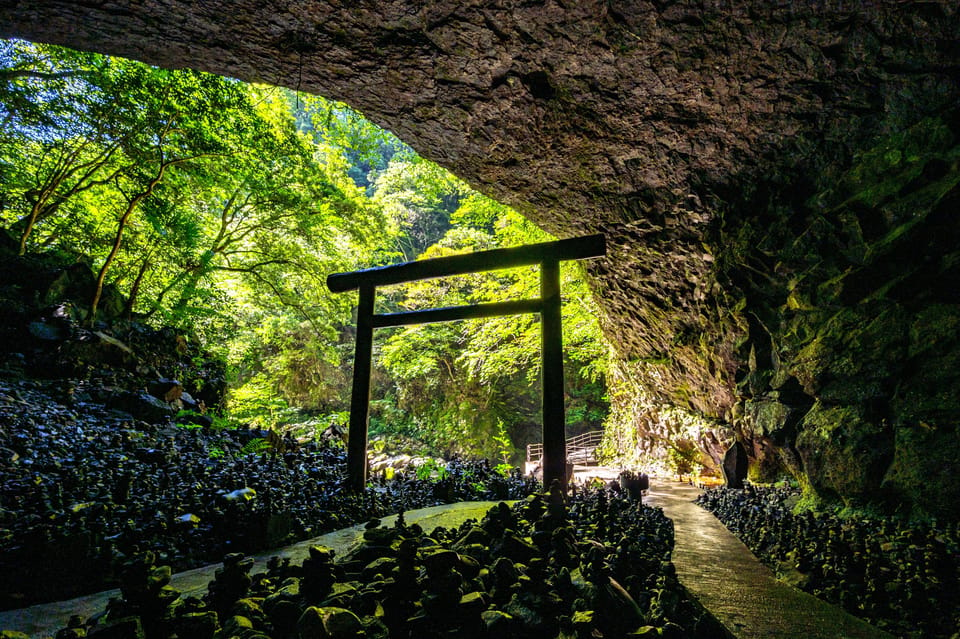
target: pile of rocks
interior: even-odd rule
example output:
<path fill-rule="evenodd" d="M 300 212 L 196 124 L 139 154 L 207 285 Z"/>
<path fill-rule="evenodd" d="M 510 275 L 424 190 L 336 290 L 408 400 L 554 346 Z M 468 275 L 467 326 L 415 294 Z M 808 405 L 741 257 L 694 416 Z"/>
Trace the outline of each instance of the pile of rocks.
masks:
<path fill-rule="evenodd" d="M 227 553 L 266 550 L 389 513 L 455 501 L 522 498 L 537 488 L 536 483 L 517 474 L 504 478 L 484 462 L 450 461 L 441 481 L 377 480 L 360 496 L 344 492 L 345 456 L 341 448 L 314 442 L 280 452 L 265 447 L 264 432 L 187 427 L 169 422 L 151 423 L 88 398 L 88 381 L 77 385 L 74 393 L 64 393 L 60 381 L 0 379 L 0 486 L 0 605 L 6 608 L 71 597 L 113 586 L 119 578 L 119 568 L 128 558 L 147 551 L 179 570 L 217 561 Z"/>
<path fill-rule="evenodd" d="M 933 638 L 955 637 L 960 624 L 960 525 L 947 526 L 860 517 L 839 518 L 829 514 L 816 514 L 810 511 L 794 513 L 791 507 L 797 500 L 798 492 L 790 489 L 748 487 L 744 489 L 710 489 L 698 499 L 698 503 L 712 512 L 763 561 L 778 572 L 779 577 L 823 599 L 841 605 L 849 611 L 898 636 Z"/>
<path fill-rule="evenodd" d="M 120 598 L 94 619 L 75 618 L 56 638 L 125 639 L 198 639 L 387 638 L 492 637 L 580 639 L 630 637 L 701 638 L 725 636 L 713 619 L 694 606 L 676 580 L 670 558 L 673 525 L 658 511 L 632 500 L 610 499 L 601 491 L 576 496 L 568 509 L 559 491 L 529 497 L 512 508 L 503 503 L 490 510 L 480 523 L 471 519 L 457 530 L 437 529 L 428 535 L 417 525 L 406 526 L 401 516 L 393 528 L 379 527 L 377 520 L 369 523 L 362 542 L 339 561 L 327 547 L 313 547 L 301 566 L 272 559 L 266 572 L 250 575 L 252 562 L 239 554 L 228 554 L 204 598 L 181 599 L 169 585 L 169 569 L 157 567 L 153 553 L 139 554 L 125 565 Z"/>
<path fill-rule="evenodd" d="M 409 473 L 403 481 L 374 480 L 360 496 L 342 491 L 346 460 L 341 449 L 322 443 L 297 444 L 261 431 L 216 429 L 209 411 L 221 404 L 225 385 L 223 364 L 204 355 L 197 344 L 169 328 L 153 329 L 127 317 L 122 300 L 110 292 L 95 323 L 88 322 L 92 274 L 85 265 L 67 265 L 54 254 L 17 257 L 0 243 L 0 539 L 0 607 L 7 609 L 98 591 L 121 582 L 124 562 L 147 553 L 178 570 L 218 561 L 227 553 L 263 551 L 388 513 L 453 501 L 522 498 L 539 487 L 533 481 L 514 475 L 505 478 L 483 463 L 452 461 L 445 465 L 441 481 L 419 481 Z"/>

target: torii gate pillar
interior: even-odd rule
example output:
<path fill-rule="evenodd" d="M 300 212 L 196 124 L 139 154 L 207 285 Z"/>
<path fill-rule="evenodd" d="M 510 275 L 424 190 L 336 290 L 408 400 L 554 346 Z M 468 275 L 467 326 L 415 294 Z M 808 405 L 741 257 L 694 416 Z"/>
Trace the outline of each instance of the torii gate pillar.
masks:
<path fill-rule="evenodd" d="M 605 255 L 606 245 L 602 234 L 524 246 L 417 261 L 327 276 L 327 285 L 333 293 L 359 289 L 356 347 L 348 440 L 348 484 L 351 489 L 362 492 L 366 482 L 367 460 L 366 455 L 373 328 L 487 317 L 533 312 L 541 314 L 543 467 L 544 483 L 547 488 L 556 480 L 566 493 L 567 484 L 560 276 L 559 263 L 565 260 L 577 260 Z M 374 314 L 376 286 L 445 276 L 502 269 L 531 264 L 540 264 L 540 299 L 534 299 L 386 314 Z"/>

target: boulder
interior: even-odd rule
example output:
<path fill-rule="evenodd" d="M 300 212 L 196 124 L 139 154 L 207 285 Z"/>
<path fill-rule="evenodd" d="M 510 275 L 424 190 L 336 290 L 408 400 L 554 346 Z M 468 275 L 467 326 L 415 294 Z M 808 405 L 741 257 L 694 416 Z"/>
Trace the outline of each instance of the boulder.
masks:
<path fill-rule="evenodd" d="M 317 607 L 311 606 L 304 611 L 297 624 L 301 639 L 357 639 L 364 636 L 363 626 L 359 618 L 352 612 L 343 608 L 331 607 Z"/>
<path fill-rule="evenodd" d="M 738 442 L 734 442 L 727 450 L 723 459 L 722 467 L 725 484 L 728 488 L 743 488 L 748 472 L 748 459 L 746 451 L 742 443 Z"/>
<path fill-rule="evenodd" d="M 148 392 L 153 396 L 167 403 L 173 402 L 180 399 L 184 392 L 183 387 L 178 380 L 165 378 L 161 378 L 150 383 L 147 387 Z"/>
<path fill-rule="evenodd" d="M 126 391 L 119 392 L 108 399 L 106 403 L 108 407 L 123 411 L 137 419 L 152 423 L 162 423 L 170 420 L 175 412 L 170 405 L 143 391 Z"/>

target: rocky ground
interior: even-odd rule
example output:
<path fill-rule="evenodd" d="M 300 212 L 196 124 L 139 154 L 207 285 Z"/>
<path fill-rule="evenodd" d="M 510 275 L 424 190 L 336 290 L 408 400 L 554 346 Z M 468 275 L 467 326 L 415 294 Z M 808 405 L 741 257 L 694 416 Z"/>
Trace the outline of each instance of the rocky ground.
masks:
<path fill-rule="evenodd" d="M 710 617 L 689 601 L 670 564 L 672 525 L 660 511 L 598 491 L 579 495 L 567 504 L 559 493 L 534 495 L 541 487 L 518 473 L 504 478 L 483 461 L 432 462 L 428 472 L 378 473 L 362 495 L 342 490 L 346 456 L 336 438 L 299 443 L 256 430 L 222 428 L 214 416 L 224 389 L 223 370 L 180 334 L 122 318 L 122 299 L 100 321 L 90 326 L 81 303 L 91 275 L 84 268 L 69 269 L 29 256 L 0 262 L 0 602 L 6 608 L 66 598 L 119 585 L 122 595 L 95 619 L 74 618 L 55 638 L 97 637 L 101 639 L 349 637 L 716 637 L 722 634 Z M 277 547 L 392 512 L 469 499 L 521 501 L 514 509 L 501 504 L 479 522 L 426 535 L 418 526 L 369 527 L 364 545 L 337 562 L 325 548 L 315 548 L 301 566 L 274 560 L 266 573 L 251 575 L 246 554 Z M 182 598 L 169 585 L 171 572 L 223 560 L 223 566 L 204 599 Z"/>
<path fill-rule="evenodd" d="M 136 554 L 121 570 L 121 598 L 113 600 L 103 614 L 91 619 L 75 618 L 56 634 L 57 639 L 80 638 L 166 639 L 175 637 L 196 639 L 371 638 L 500 637 L 577 639 L 591 637 L 717 638 L 725 635 L 716 622 L 688 599 L 676 579 L 670 559 L 673 525 L 660 511 L 629 499 L 611 498 L 601 490 L 579 495 L 567 502 L 557 489 L 550 493 L 533 495 L 510 508 L 503 503 L 487 512 L 480 523 L 472 519 L 456 530 L 436 529 L 428 536 L 415 524 L 407 527 L 401 517 L 393 528 L 379 527 L 377 520 L 368 524 L 363 543 L 339 559 L 327 548 L 314 546 L 301 566 L 272 560 L 266 572 L 249 575 L 252 562 L 240 553 L 228 554 L 204 598 L 183 598 L 169 586 L 170 568 L 156 566 L 154 552 Z"/>
<path fill-rule="evenodd" d="M 744 489 L 709 489 L 698 500 L 699 504 L 711 511 L 781 578 L 808 592 L 836 604 L 899 637 L 932 638 L 960 637 L 960 527 L 861 517 L 844 518 L 807 511 L 797 514 L 791 510 L 800 493 L 789 489 L 748 487 Z"/>
<path fill-rule="evenodd" d="M 622 636 L 715 637 L 718 631 L 711 618 L 687 599 L 671 565 L 672 525 L 659 511 L 600 492 L 579 495 L 566 507 L 556 495 L 524 498 L 539 489 L 536 483 L 517 475 L 502 477 L 485 462 L 450 461 L 434 479 L 376 479 L 362 496 L 341 490 L 346 464 L 342 447 L 330 442 L 300 444 L 273 441 L 262 431 L 219 429 L 201 414 L 175 415 L 170 383 L 159 373 L 101 364 L 78 373 L 78 366 L 59 366 L 40 378 L 31 362 L 41 355 L 60 357 L 73 337 L 43 345 L 27 356 L 7 355 L 0 373 L 0 595 L 6 608 L 94 591 L 119 584 L 123 595 L 95 619 L 75 619 L 55 637 L 147 638 L 306 637 L 617 637 Z M 522 499 L 517 508 L 497 507 L 482 522 L 426 536 L 417 526 L 369 529 L 365 545 L 339 561 L 320 547 L 300 566 L 275 561 L 267 573 L 252 575 L 244 554 L 293 542 L 390 512 L 471 499 Z M 223 568 L 204 599 L 182 598 L 168 586 L 170 572 L 222 560 Z"/>
<path fill-rule="evenodd" d="M 523 498 L 538 486 L 518 475 L 503 477 L 483 462 L 452 461 L 435 481 L 417 480 L 415 472 L 390 483 L 377 478 L 363 495 L 352 495 L 341 489 L 346 457 L 337 438 L 299 444 L 258 430 L 221 428 L 216 416 L 225 390 L 224 366 L 204 354 L 197 343 L 170 329 L 155 329 L 124 316 L 125 302 L 107 289 L 99 321 L 90 324 L 85 306 L 94 280 L 89 268 L 52 255 L 18 257 L 6 251 L 0 261 L 0 602 L 3 609 L 71 597 L 117 585 L 125 561 L 149 551 L 157 562 L 179 570 L 219 561 L 228 553 L 264 550 L 393 512 L 454 501 Z"/>
<path fill-rule="evenodd" d="M 292 446 L 282 453 L 269 445 L 266 433 L 176 424 L 171 414 L 161 421 L 138 420 L 129 412 L 109 407 L 115 397 L 129 397 L 125 391 L 107 390 L 104 380 L 37 380 L 0 377 L 0 481 L 3 487 L 0 515 L 0 602 L 6 608 L 70 597 L 115 585 L 124 560 L 141 552 L 152 551 L 158 561 L 179 570 L 220 560 L 226 553 L 261 551 L 399 510 L 472 499 L 516 499 L 535 489 L 534 482 L 518 477 L 503 478 L 482 462 L 451 461 L 445 479 L 379 481 L 361 496 L 342 491 L 346 455 L 338 445 L 321 443 Z"/>

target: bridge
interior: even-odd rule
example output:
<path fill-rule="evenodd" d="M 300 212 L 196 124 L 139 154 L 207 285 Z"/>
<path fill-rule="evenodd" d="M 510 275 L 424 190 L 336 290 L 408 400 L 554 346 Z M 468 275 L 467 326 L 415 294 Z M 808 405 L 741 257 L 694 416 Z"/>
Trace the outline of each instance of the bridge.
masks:
<path fill-rule="evenodd" d="M 599 463 L 596 458 L 595 452 L 602 439 L 603 433 L 602 429 L 583 433 L 566 440 L 566 456 L 567 462 L 576 466 L 595 466 Z M 543 443 L 538 443 L 527 444 L 525 470 L 528 474 L 541 465 L 543 454 Z"/>

